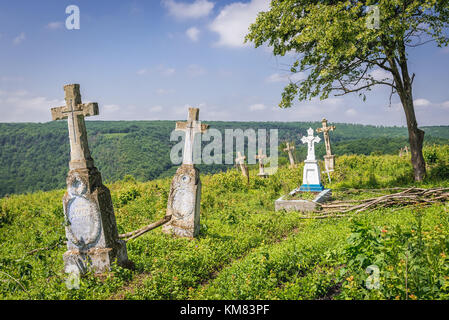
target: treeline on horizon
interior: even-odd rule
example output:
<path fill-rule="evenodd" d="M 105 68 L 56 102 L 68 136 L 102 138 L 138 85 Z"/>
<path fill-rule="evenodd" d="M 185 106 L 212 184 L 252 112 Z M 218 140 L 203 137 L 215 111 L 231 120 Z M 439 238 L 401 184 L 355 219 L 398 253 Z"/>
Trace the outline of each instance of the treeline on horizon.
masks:
<path fill-rule="evenodd" d="M 65 187 L 70 151 L 67 124 L 66 120 L 44 123 L 0 123 L 0 197 L 10 194 L 31 192 L 40 190 L 45 191 Z M 96 166 L 101 172 L 105 183 L 121 180 L 132 175 L 138 182 L 173 175 L 178 166 L 170 162 L 170 149 L 179 141 L 170 141 L 170 135 L 175 126 L 175 121 L 86 121 L 90 149 Z M 330 133 L 331 142 L 333 153 L 337 155 L 350 154 L 399 154 L 399 149 L 408 144 L 408 133 L 406 127 L 393 127 L 353 124 L 331 123 L 336 126 L 336 130 Z M 279 143 L 279 162 L 282 166 L 288 162 L 287 155 L 282 151 L 287 141 L 293 141 L 296 147 L 295 154 L 296 161 L 303 161 L 306 156 L 306 147 L 300 140 L 310 126 L 314 129 L 321 127 L 321 122 L 229 122 L 205 121 L 210 127 L 221 130 L 224 144 L 224 129 L 266 129 L 268 134 L 270 129 L 278 129 Z M 449 126 L 422 127 L 426 131 L 425 144 L 449 144 Z M 233 165 L 202 165 L 197 166 L 202 173 L 215 173 L 233 167 Z M 316 155 L 320 160 L 325 153 L 323 139 L 316 147 Z M 269 149 L 269 139 L 266 144 Z"/>

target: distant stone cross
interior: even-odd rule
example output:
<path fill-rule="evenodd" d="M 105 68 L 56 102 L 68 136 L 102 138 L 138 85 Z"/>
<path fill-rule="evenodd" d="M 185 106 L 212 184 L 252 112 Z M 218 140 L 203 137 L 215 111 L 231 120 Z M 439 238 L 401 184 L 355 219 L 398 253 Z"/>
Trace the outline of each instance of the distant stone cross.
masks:
<path fill-rule="evenodd" d="M 182 164 L 189 165 L 193 165 L 193 150 L 195 134 L 198 133 L 205 133 L 210 126 L 206 124 L 202 124 L 199 120 L 199 108 L 189 108 L 188 118 L 187 122 L 177 122 L 175 130 L 184 131 L 185 133 L 185 140 L 183 156 L 183 160 Z"/>
<path fill-rule="evenodd" d="M 235 159 L 237 164 L 239 164 L 243 176 L 244 176 L 248 178 L 249 177 L 248 173 L 248 169 L 246 165 L 245 166 L 245 161 L 246 157 L 241 154 L 241 152 L 238 152 L 237 155 L 238 155 L 236 159 Z"/>
<path fill-rule="evenodd" d="M 295 163 L 292 151 L 296 148 L 295 147 L 293 144 L 291 146 L 289 142 L 287 142 L 286 147 L 283 151 L 287 152 L 289 157 L 290 165 L 291 168 L 295 167 Z"/>
<path fill-rule="evenodd" d="M 316 132 L 319 133 L 323 132 L 325 145 L 326 149 L 326 153 L 329 157 L 331 154 L 331 149 L 329 135 L 329 131 L 333 131 L 335 128 L 335 126 L 327 126 L 327 121 L 328 120 L 324 119 L 322 121 L 322 128 L 320 128 L 316 129 Z"/>
<path fill-rule="evenodd" d="M 310 160 L 314 161 L 316 160 L 315 155 L 314 143 L 317 143 L 321 141 L 321 139 L 317 136 L 313 136 L 313 132 L 314 132 L 312 128 L 309 128 L 307 132 L 308 134 L 308 136 L 303 136 L 301 139 L 301 140 L 304 144 L 307 143 L 308 145 L 308 150 L 307 159 L 305 160 Z"/>
<path fill-rule="evenodd" d="M 258 155 L 255 155 L 255 159 L 259 160 L 259 174 L 257 175 L 266 176 L 266 173 L 264 171 L 264 163 L 263 163 L 265 158 L 267 158 L 268 157 L 264 154 L 263 153 L 262 149 L 259 149 Z"/>
<path fill-rule="evenodd" d="M 93 103 L 81 104 L 80 84 L 72 84 L 64 86 L 66 106 L 52 108 L 51 111 L 53 120 L 68 119 L 68 124 L 70 143 L 71 153 L 70 170 L 76 169 L 91 168 L 93 167 L 93 161 L 88 147 L 88 143 L 84 117 L 97 115 L 99 114 L 98 105 L 97 103 Z"/>

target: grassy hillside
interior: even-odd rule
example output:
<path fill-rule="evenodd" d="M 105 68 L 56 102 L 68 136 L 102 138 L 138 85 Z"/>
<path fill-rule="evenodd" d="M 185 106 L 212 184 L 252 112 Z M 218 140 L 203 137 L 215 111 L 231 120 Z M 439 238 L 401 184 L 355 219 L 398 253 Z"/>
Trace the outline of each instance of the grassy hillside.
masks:
<path fill-rule="evenodd" d="M 0 123 L 0 197 L 9 194 L 30 192 L 40 190 L 50 190 L 64 187 L 69 158 L 69 145 L 67 125 L 66 121 L 38 124 L 33 123 L 23 124 Z M 123 179 L 128 175 L 135 177 L 140 182 L 173 175 L 176 168 L 169 160 L 170 149 L 177 142 L 169 142 L 170 134 L 175 126 L 175 121 L 117 121 L 113 122 L 87 121 L 89 144 L 96 165 L 100 170 L 105 181 L 111 182 Z M 382 127 L 347 124 L 336 124 L 337 128 L 331 135 L 334 152 L 338 155 L 347 154 L 397 154 L 399 149 L 407 144 L 407 129 L 399 127 Z M 225 129 L 279 129 L 279 141 L 296 141 L 296 160 L 301 161 L 306 157 L 306 148 L 300 141 L 301 136 L 306 134 L 306 129 L 320 127 L 322 123 L 300 122 L 285 123 L 265 122 L 206 122 L 223 133 Z M 447 143 L 449 138 L 449 127 L 426 127 L 426 143 Z M 199 167 L 205 173 L 211 173 L 229 169 L 230 165 L 209 165 Z M 317 156 L 321 158 L 325 152 L 323 142 L 317 145 Z M 286 162 L 286 156 L 281 150 L 280 154 Z"/>
<path fill-rule="evenodd" d="M 276 174 L 265 180 L 257 178 L 255 168 L 250 171 L 251 183 L 246 185 L 239 172 L 233 169 L 228 172 L 202 176 L 201 227 L 200 236 L 193 240 L 176 238 L 163 234 L 159 228 L 127 243 L 129 257 L 136 263 L 136 270 L 132 271 L 116 267 L 107 275 L 101 276 L 88 275 L 81 280 L 79 289 L 66 289 L 62 255 L 65 251 L 62 202 L 63 190 L 11 196 L 0 200 L 0 298 L 5 299 L 362 299 L 449 299 L 449 235 L 448 204 L 435 202 L 424 207 L 386 208 L 373 210 L 339 219 L 302 219 L 301 213 L 274 212 L 274 200 L 301 184 L 302 167 L 292 170 L 282 167 Z M 332 173 L 333 182 L 327 185 L 337 194 L 348 188 L 376 188 L 414 185 L 412 168 L 408 159 L 392 155 L 350 155 L 336 158 L 336 171 Z M 165 213 L 170 177 L 142 183 L 130 179 L 110 184 L 118 226 L 120 233 L 131 231 L 162 217 Z M 449 146 L 425 148 L 425 155 L 429 165 L 427 180 L 420 187 L 449 186 Z M 380 288 L 366 289 L 365 282 L 368 276 L 365 268 L 374 264 L 380 268 Z M 31 253 L 39 247 L 51 249 Z"/>

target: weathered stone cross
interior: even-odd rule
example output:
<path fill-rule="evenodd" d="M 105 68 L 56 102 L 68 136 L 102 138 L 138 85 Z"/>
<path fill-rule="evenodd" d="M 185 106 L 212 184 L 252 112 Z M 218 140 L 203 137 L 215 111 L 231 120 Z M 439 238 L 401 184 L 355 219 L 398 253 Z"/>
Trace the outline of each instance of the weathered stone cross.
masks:
<path fill-rule="evenodd" d="M 242 175 L 246 177 L 247 178 L 249 178 L 248 169 L 244 162 L 246 158 L 246 156 L 243 156 L 240 151 L 236 154 L 239 156 L 235 159 L 236 161 L 236 163 L 240 165 L 240 168 L 242 172 Z"/>
<path fill-rule="evenodd" d="M 293 143 L 291 146 L 289 142 L 287 142 L 286 147 L 283 151 L 287 152 L 289 157 L 290 164 L 290 168 L 291 168 L 295 167 L 295 163 L 292 151 L 296 148 L 295 147 Z"/>
<path fill-rule="evenodd" d="M 181 131 L 185 131 L 185 140 L 183 156 L 183 160 L 182 164 L 189 165 L 193 165 L 193 150 L 195 134 L 198 133 L 205 133 L 210 126 L 206 124 L 202 124 L 199 120 L 199 108 L 189 108 L 188 118 L 187 122 L 177 122 L 175 130 Z"/>
<path fill-rule="evenodd" d="M 316 132 L 319 133 L 323 132 L 325 145 L 326 149 L 326 153 L 329 157 L 331 154 L 331 149 L 329 135 L 329 131 L 333 131 L 335 128 L 335 126 L 327 126 L 327 120 L 323 118 L 322 123 L 322 128 L 318 128 L 317 127 Z"/>
<path fill-rule="evenodd" d="M 70 170 L 76 169 L 91 168 L 94 166 L 88 145 L 88 143 L 84 117 L 97 115 L 99 114 L 98 105 L 97 103 L 93 103 L 81 104 L 80 84 L 72 84 L 64 86 L 66 106 L 52 108 L 51 111 L 53 120 L 68 119 L 68 124 L 70 143 L 71 153 Z"/>
<path fill-rule="evenodd" d="M 255 159 L 259 160 L 259 176 L 264 176 L 268 175 L 264 172 L 264 165 L 263 160 L 268 157 L 264 154 L 263 153 L 262 149 L 259 149 L 258 151 L 258 155 L 255 155 Z"/>
<path fill-rule="evenodd" d="M 308 150 L 307 159 L 305 160 L 310 160 L 314 161 L 316 160 L 315 155 L 314 143 L 317 143 L 321 141 L 321 139 L 317 136 L 313 136 L 313 132 L 314 132 L 312 128 L 310 128 L 307 130 L 308 136 L 303 136 L 301 139 L 301 140 L 304 144 L 307 143 L 308 145 Z"/>

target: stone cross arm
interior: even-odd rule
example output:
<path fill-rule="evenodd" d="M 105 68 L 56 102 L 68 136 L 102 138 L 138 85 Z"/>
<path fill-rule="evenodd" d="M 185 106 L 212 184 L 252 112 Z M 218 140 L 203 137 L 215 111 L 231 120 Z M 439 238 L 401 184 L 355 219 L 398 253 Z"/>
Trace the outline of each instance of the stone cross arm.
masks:
<path fill-rule="evenodd" d="M 235 158 L 236 162 L 236 163 L 241 164 L 243 164 L 245 159 L 246 159 L 246 156 L 241 156 L 243 155 L 239 152 L 238 152 L 236 160 Z"/>
<path fill-rule="evenodd" d="M 209 125 L 200 123 L 199 121 L 193 121 L 192 124 L 188 122 L 178 122 L 177 121 L 175 130 L 180 130 L 185 131 L 189 129 L 189 128 L 193 128 L 195 131 L 196 132 L 204 133 L 209 129 Z"/>
<path fill-rule="evenodd" d="M 286 147 L 286 148 L 282 150 L 287 152 L 295 149 L 295 146 L 293 145 L 289 145 L 291 144 L 287 142 Z"/>
<path fill-rule="evenodd" d="M 322 121 L 322 128 L 317 128 L 316 131 L 318 133 L 322 133 L 320 132 L 327 133 L 330 131 L 336 130 L 334 129 L 337 127 L 333 126 L 327 126 L 327 121 L 328 120 L 324 119 Z"/>
<path fill-rule="evenodd" d="M 260 161 L 264 161 L 262 160 L 268 157 L 266 155 L 262 153 L 262 149 L 259 149 L 259 151 L 258 155 L 255 155 L 255 159 L 258 159 Z"/>
<path fill-rule="evenodd" d="M 99 113 L 98 103 L 89 103 L 85 104 L 79 104 L 74 106 L 72 111 L 71 107 L 67 106 L 63 106 L 54 108 L 51 108 L 52 119 L 55 120 L 60 120 L 68 118 L 69 114 L 73 113 L 75 115 L 92 116 L 98 115 Z"/>
<path fill-rule="evenodd" d="M 331 131 L 335 130 L 336 127 L 334 126 L 329 126 L 325 128 L 317 128 L 316 131 L 318 133 Z"/>
<path fill-rule="evenodd" d="M 321 140 L 321 138 L 317 136 L 312 136 L 308 135 L 310 136 L 303 136 L 301 139 L 301 140 L 304 144 L 308 143 L 306 144 L 319 143 Z"/>

